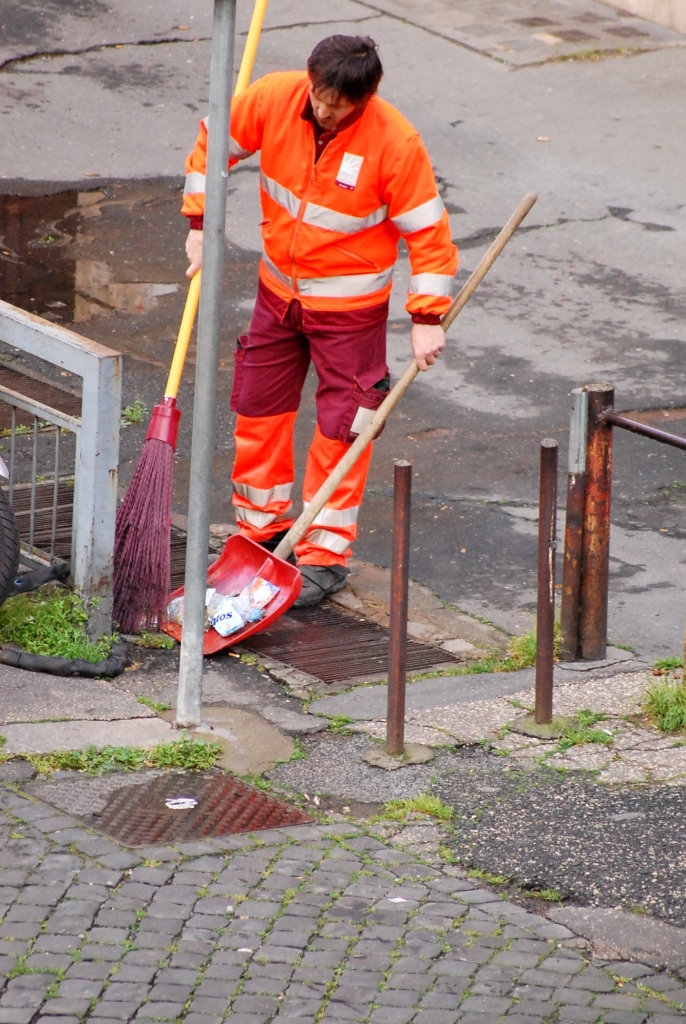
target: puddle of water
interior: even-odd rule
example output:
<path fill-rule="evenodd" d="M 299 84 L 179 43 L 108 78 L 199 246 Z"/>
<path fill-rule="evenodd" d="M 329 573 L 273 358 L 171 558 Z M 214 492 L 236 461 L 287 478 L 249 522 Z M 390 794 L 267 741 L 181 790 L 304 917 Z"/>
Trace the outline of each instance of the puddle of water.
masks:
<path fill-rule="evenodd" d="M 46 319 L 62 324 L 81 323 L 95 316 L 109 315 L 116 311 L 127 313 L 146 313 L 156 308 L 160 296 L 177 292 L 178 284 L 143 282 L 117 282 L 108 263 L 74 258 L 73 243 L 78 239 L 84 220 L 102 215 L 102 204 L 107 198 L 103 191 L 83 192 L 72 190 L 46 197 L 0 196 L 0 298 Z"/>

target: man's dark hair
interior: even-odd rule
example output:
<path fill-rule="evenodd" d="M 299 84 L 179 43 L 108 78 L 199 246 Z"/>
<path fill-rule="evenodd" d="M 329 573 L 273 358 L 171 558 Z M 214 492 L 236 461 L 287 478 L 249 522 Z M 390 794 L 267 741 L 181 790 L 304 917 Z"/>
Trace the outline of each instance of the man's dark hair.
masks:
<path fill-rule="evenodd" d="M 383 74 L 383 70 L 376 43 L 370 37 L 334 35 L 320 41 L 312 52 L 308 60 L 308 71 L 314 87 L 328 89 L 357 105 L 375 93 Z"/>

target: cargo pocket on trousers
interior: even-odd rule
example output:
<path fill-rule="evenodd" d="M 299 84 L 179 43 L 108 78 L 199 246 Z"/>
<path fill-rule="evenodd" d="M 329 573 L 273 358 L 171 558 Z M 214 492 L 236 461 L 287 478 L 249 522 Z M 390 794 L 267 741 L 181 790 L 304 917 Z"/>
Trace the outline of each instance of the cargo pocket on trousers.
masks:
<path fill-rule="evenodd" d="M 240 399 L 240 393 L 242 388 L 243 372 L 243 364 L 246 345 L 248 340 L 247 335 L 242 335 L 238 337 L 235 350 L 233 381 L 230 402 L 230 409 L 235 412 L 240 412 L 238 406 Z"/>
<path fill-rule="evenodd" d="M 382 403 L 390 388 L 390 380 L 387 367 L 381 366 L 358 376 L 354 378 L 353 391 L 341 425 L 339 439 L 347 443 L 353 443 L 371 420 L 375 412 Z M 382 427 L 374 437 L 381 436 Z"/>

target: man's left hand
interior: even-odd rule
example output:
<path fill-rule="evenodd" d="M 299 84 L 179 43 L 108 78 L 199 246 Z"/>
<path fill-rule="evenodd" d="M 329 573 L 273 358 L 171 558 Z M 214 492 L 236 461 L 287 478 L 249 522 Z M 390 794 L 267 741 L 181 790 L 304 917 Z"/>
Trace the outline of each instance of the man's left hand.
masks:
<path fill-rule="evenodd" d="M 419 370 L 424 371 L 433 365 L 445 345 L 445 335 L 441 325 L 418 324 L 413 322 L 411 333 L 411 343 L 413 351 Z"/>

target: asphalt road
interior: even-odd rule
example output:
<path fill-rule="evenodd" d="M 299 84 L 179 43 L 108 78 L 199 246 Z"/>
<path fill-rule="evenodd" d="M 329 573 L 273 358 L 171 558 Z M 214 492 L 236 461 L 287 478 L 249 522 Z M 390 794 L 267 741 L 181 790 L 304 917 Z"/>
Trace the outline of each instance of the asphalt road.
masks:
<path fill-rule="evenodd" d="M 669 408 L 675 433 L 686 401 L 683 267 L 686 64 L 686 38 L 653 29 L 598 3 L 569 3 L 564 17 L 607 19 L 607 31 L 632 29 L 636 36 L 617 36 L 625 53 L 591 59 L 546 60 L 559 52 L 527 31 L 500 17 L 456 31 L 457 20 L 475 7 L 467 0 L 437 0 L 433 4 L 321 0 L 306 18 L 293 0 L 272 0 L 255 72 L 302 66 L 316 40 L 335 31 L 371 33 L 379 43 L 386 70 L 382 92 L 416 124 L 428 144 L 462 255 L 462 280 L 525 192 L 535 189 L 540 197 L 527 222 L 451 332 L 448 350 L 438 369 L 421 377 L 378 443 L 360 526 L 359 556 L 388 563 L 392 459 L 414 460 L 413 574 L 445 599 L 512 630 L 529 628 L 533 604 L 538 444 L 546 435 L 559 439 L 564 467 L 571 387 L 601 379 L 615 384 L 619 409 Z M 73 1 L 2 6 L 3 40 L 0 50 L 0 190 L 6 194 L 102 190 L 102 202 L 64 227 L 59 255 L 70 275 L 88 262 L 106 266 L 113 282 L 179 285 L 180 290 L 150 299 L 149 312 L 129 312 L 87 298 L 77 329 L 126 352 L 125 403 L 138 397 L 150 408 L 161 392 L 184 291 L 183 222 L 177 213 L 183 161 L 206 109 L 211 3 L 197 0 L 164 4 Z M 685 537 L 683 454 L 628 435 L 616 441 L 610 629 L 613 641 L 632 644 L 647 658 L 679 650 L 683 634 Z M 227 398 L 231 377 L 233 339 L 249 318 L 259 251 L 256 163 L 251 160 L 231 177 L 228 228 L 231 244 L 227 263 L 213 506 L 213 521 L 227 521 L 232 450 Z M 409 355 L 403 300 L 407 268 L 401 256 L 389 333 L 390 366 L 397 375 Z M 176 510 L 186 507 L 193 359 L 180 394 L 184 417 L 176 476 Z M 128 481 L 144 435 L 144 423 L 123 432 L 122 482 Z M 310 401 L 299 418 L 298 447 L 300 464 L 314 423 Z M 521 12 L 560 18 L 559 4 L 518 0 Z M 249 4 L 239 3 L 239 45 L 247 25 Z"/>

